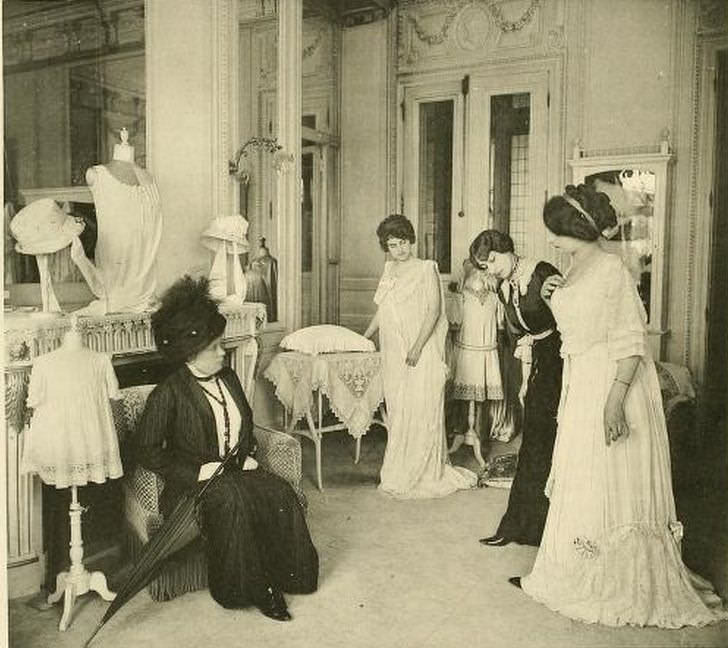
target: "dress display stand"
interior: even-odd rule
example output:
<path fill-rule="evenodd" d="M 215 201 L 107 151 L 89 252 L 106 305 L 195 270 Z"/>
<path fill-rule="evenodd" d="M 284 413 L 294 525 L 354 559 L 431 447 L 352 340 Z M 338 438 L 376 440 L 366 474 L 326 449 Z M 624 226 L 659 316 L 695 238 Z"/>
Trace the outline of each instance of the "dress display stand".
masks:
<path fill-rule="evenodd" d="M 115 145 L 112 160 L 106 164 L 95 165 L 87 170 L 86 179 L 94 199 L 98 230 L 93 262 L 87 258 L 79 239 L 74 239 L 71 256 L 97 299 L 76 313 L 85 315 L 98 316 L 121 312 L 145 312 L 156 307 L 156 260 L 162 232 L 162 217 L 159 191 L 153 177 L 134 162 L 134 148 L 128 144 L 128 130 L 120 129 L 121 143 Z"/>
<path fill-rule="evenodd" d="M 476 422 L 476 401 L 471 399 L 468 403 L 468 428 L 465 434 L 456 434 L 448 451 L 451 454 L 457 451 L 463 444 L 472 447 L 474 456 L 481 469 L 485 469 L 485 461 L 482 455 L 480 436 L 475 424 Z"/>
<path fill-rule="evenodd" d="M 249 300 L 264 303 L 267 307 L 269 321 L 277 321 L 277 290 L 278 260 L 271 255 L 266 243 L 266 239 L 262 236 L 259 241 L 259 247 L 256 254 L 252 259 L 249 265 L 248 284 Z"/>
<path fill-rule="evenodd" d="M 459 326 L 454 344 L 455 366 L 453 385 L 453 399 L 468 402 L 467 432 L 456 434 L 448 453 L 453 453 L 463 444 L 472 447 L 475 458 L 482 471 L 486 464 L 482 455 L 480 434 L 482 414 L 486 408 L 494 415 L 496 406 L 502 407 L 504 393 L 499 363 L 497 334 L 502 315 L 502 309 L 493 285 L 485 272 L 465 261 L 463 276 L 458 288 L 457 300 L 459 308 L 457 317 Z M 493 430 L 501 423 L 493 415 Z"/>
<path fill-rule="evenodd" d="M 76 598 L 90 591 L 97 592 L 104 600 L 111 601 L 116 596 L 108 588 L 105 575 L 101 571 L 88 572 L 83 563 L 83 542 L 81 528 L 81 517 L 84 510 L 78 499 L 78 487 L 90 482 L 103 483 L 109 478 L 120 478 L 123 473 L 109 399 L 118 396 L 118 384 L 108 355 L 92 351 L 84 346 L 74 317 L 70 330 L 65 335 L 60 348 L 37 359 L 33 367 L 28 392 L 28 405 L 34 409 L 29 438 L 23 453 L 22 472 L 37 472 L 42 481 L 58 489 L 71 487 L 70 520 L 70 569 L 56 576 L 56 590 L 48 596 L 48 604 L 54 604 L 64 597 L 64 607 L 58 630 L 65 631 L 68 627 Z M 78 402 L 84 402 L 83 412 L 79 411 Z"/>

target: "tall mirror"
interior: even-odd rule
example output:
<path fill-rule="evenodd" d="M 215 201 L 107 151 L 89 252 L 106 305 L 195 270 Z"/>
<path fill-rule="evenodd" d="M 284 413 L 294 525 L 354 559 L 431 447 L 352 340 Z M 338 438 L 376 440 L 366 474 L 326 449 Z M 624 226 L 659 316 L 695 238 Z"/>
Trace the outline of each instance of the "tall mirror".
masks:
<path fill-rule="evenodd" d="M 670 178 L 669 171 L 673 156 L 668 153 L 629 156 L 579 157 L 570 161 L 573 171 L 573 184 L 586 183 L 608 196 L 617 214 L 618 225 L 605 244 L 605 248 L 612 253 L 620 255 L 631 272 L 648 318 L 648 329 L 653 354 L 656 359 L 660 357 L 668 331 L 665 327 L 667 307 L 665 289 L 667 282 L 667 266 L 666 262 L 668 251 L 666 247 L 669 218 L 667 211 Z"/>
<path fill-rule="evenodd" d="M 335 12 L 328 3 L 306 1 L 303 5 L 303 17 L 301 57 L 301 160 L 300 195 L 301 205 L 299 274 L 301 279 L 300 321 L 302 326 L 336 321 L 338 316 L 338 293 L 339 215 L 337 207 L 337 74 L 338 38 Z M 247 300 L 263 302 L 268 308 L 269 331 L 282 329 L 286 316 L 282 311 L 282 277 L 292 259 L 285 257 L 280 234 L 284 229 L 276 202 L 276 184 L 280 178 L 280 166 L 265 146 L 252 148 L 244 163 L 250 171 L 241 195 L 241 212 L 249 222 L 248 238 L 251 244 L 247 271 L 248 287 Z M 242 142 L 255 138 L 276 141 L 278 132 L 277 97 L 278 92 L 277 61 L 278 53 L 277 29 L 279 2 L 242 0 L 238 6 L 239 30 L 240 92 L 239 131 Z M 283 165 L 292 165 L 291 161 L 282 159 Z"/>
<path fill-rule="evenodd" d="M 38 1 L 4 0 L 3 8 L 4 143 L 4 219 L 5 289 L 11 303 L 20 304 L 33 301 L 37 293 L 31 286 L 39 281 L 35 257 L 18 253 L 8 224 L 23 206 L 41 198 L 52 198 L 65 211 L 86 224 L 81 239 L 87 256 L 93 259 L 96 226 L 93 202 L 84 176 L 89 167 L 109 160 L 121 128 L 127 128 L 137 164 L 146 166 L 144 0 L 110 1 Z M 86 285 L 66 248 L 49 256 L 49 270 L 61 300 L 80 299 Z"/>

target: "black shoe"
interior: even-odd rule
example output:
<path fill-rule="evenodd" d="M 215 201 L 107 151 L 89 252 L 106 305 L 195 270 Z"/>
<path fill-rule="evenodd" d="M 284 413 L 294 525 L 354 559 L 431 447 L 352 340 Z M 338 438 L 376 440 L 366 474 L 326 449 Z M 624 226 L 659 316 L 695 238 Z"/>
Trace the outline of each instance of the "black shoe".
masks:
<path fill-rule="evenodd" d="M 512 585 L 520 589 L 522 589 L 521 582 L 521 578 L 520 576 L 516 576 L 508 579 L 508 582 Z"/>
<path fill-rule="evenodd" d="M 508 538 L 496 535 L 479 539 L 480 543 L 487 546 L 493 546 L 498 547 L 507 545 L 513 542 Z"/>
<path fill-rule="evenodd" d="M 279 621 L 288 621 L 292 618 L 288 610 L 282 594 L 278 591 L 268 588 L 267 594 L 264 601 L 257 606 L 264 615 L 272 619 Z"/>

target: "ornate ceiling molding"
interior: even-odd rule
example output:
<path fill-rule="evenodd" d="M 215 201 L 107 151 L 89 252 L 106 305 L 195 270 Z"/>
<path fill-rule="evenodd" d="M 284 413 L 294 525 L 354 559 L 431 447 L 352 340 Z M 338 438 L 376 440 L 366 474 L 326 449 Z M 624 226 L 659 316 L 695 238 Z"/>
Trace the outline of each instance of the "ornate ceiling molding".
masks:
<path fill-rule="evenodd" d="M 83 4 L 63 9 L 56 9 L 19 16 L 4 20 L 3 33 L 3 67 L 11 71 L 15 67 L 56 60 L 78 59 L 138 47 L 143 49 L 145 32 L 144 27 L 144 0 L 120 0 L 103 3 L 101 15 L 92 5 Z"/>
<path fill-rule="evenodd" d="M 400 70 L 431 65 L 438 61 L 462 59 L 463 56 L 478 60 L 495 56 L 530 55 L 536 52 L 564 50 L 565 42 L 563 24 L 559 24 L 558 16 L 563 14 L 560 0 L 552 1 L 546 13 L 544 0 L 501 0 L 403 0 L 399 5 L 398 28 L 398 62 Z"/>

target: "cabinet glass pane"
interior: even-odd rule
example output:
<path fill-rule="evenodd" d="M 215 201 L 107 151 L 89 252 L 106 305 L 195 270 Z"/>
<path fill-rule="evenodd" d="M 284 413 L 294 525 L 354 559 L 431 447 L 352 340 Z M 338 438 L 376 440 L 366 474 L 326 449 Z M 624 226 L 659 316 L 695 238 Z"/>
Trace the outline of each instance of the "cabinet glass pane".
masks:
<path fill-rule="evenodd" d="M 419 224 L 417 234 L 419 257 L 436 260 L 441 273 L 451 273 L 451 222 L 454 100 L 420 103 L 419 118 L 419 177 L 418 181 L 419 195 Z"/>

